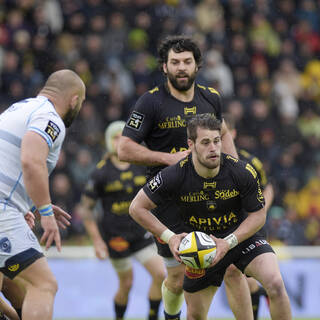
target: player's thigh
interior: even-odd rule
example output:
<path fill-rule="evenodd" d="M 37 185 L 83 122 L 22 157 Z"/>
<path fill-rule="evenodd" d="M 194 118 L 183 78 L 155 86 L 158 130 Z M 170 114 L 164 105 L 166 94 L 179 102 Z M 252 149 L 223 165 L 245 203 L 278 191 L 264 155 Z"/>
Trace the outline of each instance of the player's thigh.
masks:
<path fill-rule="evenodd" d="M 189 292 L 184 291 L 185 300 L 187 305 L 187 309 L 188 317 L 190 317 L 196 319 L 207 319 L 207 315 L 213 298 L 218 288 L 214 286 L 210 286 L 206 288 L 196 292 L 191 293 Z"/>
<path fill-rule="evenodd" d="M 135 258 L 143 265 L 153 278 L 158 280 L 162 282 L 164 279 L 166 275 L 166 271 L 165 266 L 163 260 L 163 258 L 157 254 L 157 250 L 155 244 L 151 244 L 141 250 L 134 255 Z"/>
<path fill-rule="evenodd" d="M 21 308 L 25 295 L 25 290 L 20 286 L 19 286 L 12 280 L 7 277 L 4 277 L 3 280 L 2 292 L 8 301 L 9 300 L 12 305 L 16 308 Z"/>
<path fill-rule="evenodd" d="M 48 290 L 55 292 L 57 291 L 57 282 L 53 274 L 45 257 L 41 257 L 35 261 L 17 275 L 13 280 L 17 285 L 21 284 L 25 287 L 31 286 Z"/>
<path fill-rule="evenodd" d="M 281 275 L 276 255 L 272 252 L 268 252 L 259 255 L 252 260 L 245 269 L 245 274 L 254 278 L 257 280 L 266 288 L 271 284 L 281 279 Z"/>
<path fill-rule="evenodd" d="M 246 277 L 250 291 L 251 292 L 255 292 L 259 290 L 259 285 L 257 280 L 251 277 Z"/>

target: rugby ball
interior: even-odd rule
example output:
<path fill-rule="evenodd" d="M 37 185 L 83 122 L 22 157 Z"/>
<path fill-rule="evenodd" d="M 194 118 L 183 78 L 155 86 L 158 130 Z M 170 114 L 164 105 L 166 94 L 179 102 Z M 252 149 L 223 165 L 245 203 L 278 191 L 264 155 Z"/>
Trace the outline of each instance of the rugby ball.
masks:
<path fill-rule="evenodd" d="M 180 244 L 179 249 L 179 255 L 183 263 L 191 268 L 200 269 L 208 268 L 210 265 L 216 254 L 216 244 L 210 236 L 205 233 L 198 231 L 193 231 L 183 238 Z"/>

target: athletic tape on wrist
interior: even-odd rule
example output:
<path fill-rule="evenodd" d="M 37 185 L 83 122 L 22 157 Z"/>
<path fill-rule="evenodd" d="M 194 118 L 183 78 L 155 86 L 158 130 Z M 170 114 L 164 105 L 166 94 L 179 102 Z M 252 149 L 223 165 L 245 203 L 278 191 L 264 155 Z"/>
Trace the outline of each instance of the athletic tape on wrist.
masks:
<path fill-rule="evenodd" d="M 176 234 L 175 233 L 168 229 L 167 229 L 161 234 L 160 239 L 165 242 L 168 243 L 172 236 Z"/>
<path fill-rule="evenodd" d="M 46 204 L 48 205 L 44 205 L 38 208 L 38 210 L 41 216 L 52 216 L 54 214 L 53 211 L 52 204 Z"/>
<path fill-rule="evenodd" d="M 238 241 L 238 240 L 236 236 L 232 233 L 231 234 L 224 238 L 224 240 L 226 240 L 227 241 L 229 245 L 229 249 L 231 249 L 235 247 L 236 245 L 237 247 Z"/>

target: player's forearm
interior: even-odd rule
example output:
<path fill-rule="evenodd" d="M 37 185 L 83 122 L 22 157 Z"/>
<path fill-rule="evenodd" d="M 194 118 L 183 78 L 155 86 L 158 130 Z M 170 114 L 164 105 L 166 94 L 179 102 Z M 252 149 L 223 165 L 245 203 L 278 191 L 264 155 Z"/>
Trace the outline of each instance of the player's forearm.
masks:
<path fill-rule="evenodd" d="M 221 140 L 222 138 L 222 152 L 228 154 L 232 155 L 233 157 L 238 158 L 238 156 L 233 140 L 231 135 L 228 130 L 222 135 Z"/>
<path fill-rule="evenodd" d="M 163 224 L 148 210 L 144 208 L 139 207 L 135 205 L 134 201 L 133 201 L 129 209 L 129 213 L 132 218 L 145 229 L 152 233 L 155 237 L 160 237 L 163 232 L 168 228 Z"/>
<path fill-rule="evenodd" d="M 153 151 L 144 146 L 137 143 L 131 139 L 123 136 L 120 140 L 118 148 L 118 158 L 122 161 L 143 165 L 151 166 L 168 165 L 169 161 L 168 159 L 170 155 L 169 153 Z"/>
<path fill-rule="evenodd" d="M 84 225 L 87 233 L 93 242 L 102 241 L 104 241 L 103 240 L 100 234 L 96 221 L 92 219 L 84 219 Z"/>
<path fill-rule="evenodd" d="M 250 213 L 249 213 L 248 217 L 239 225 L 239 227 L 232 233 L 237 237 L 238 243 L 240 243 L 252 236 L 257 232 L 264 226 L 266 219 L 266 213 L 265 208 L 263 208 L 258 211 Z"/>
<path fill-rule="evenodd" d="M 263 195 L 265 199 L 265 207 L 267 213 L 270 207 L 271 207 L 274 197 L 274 191 L 273 187 L 271 183 L 268 183 L 263 191 Z"/>
<path fill-rule="evenodd" d="M 222 148 L 222 152 L 228 154 L 232 155 L 233 157 L 238 158 L 238 154 L 236 150 L 234 142 L 232 136 L 229 131 L 224 121 L 223 120 L 221 131 Z"/>
<path fill-rule="evenodd" d="M 27 160 L 29 161 L 22 161 L 22 165 L 23 177 L 26 190 L 29 196 L 32 200 L 35 206 L 38 208 L 44 205 L 51 203 L 51 200 L 49 191 L 49 187 L 48 170 L 46 164 L 41 162 L 33 161 Z"/>

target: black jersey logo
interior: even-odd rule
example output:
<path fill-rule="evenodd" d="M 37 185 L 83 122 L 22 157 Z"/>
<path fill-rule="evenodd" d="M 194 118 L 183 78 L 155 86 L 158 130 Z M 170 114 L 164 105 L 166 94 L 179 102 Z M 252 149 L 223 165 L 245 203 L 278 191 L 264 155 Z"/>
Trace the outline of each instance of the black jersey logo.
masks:
<path fill-rule="evenodd" d="M 192 106 L 194 107 L 185 107 L 184 110 L 184 114 L 187 115 L 195 115 L 196 113 L 196 106 Z"/>
<path fill-rule="evenodd" d="M 209 189 L 207 188 L 214 189 L 216 188 L 216 183 L 215 181 L 213 182 L 204 182 L 203 189 Z"/>
<path fill-rule="evenodd" d="M 152 193 L 153 193 L 158 189 L 159 189 L 163 182 L 162 180 L 161 173 L 160 171 L 156 176 L 151 179 L 147 184 L 147 186 Z"/>
<path fill-rule="evenodd" d="M 142 114 L 136 111 L 133 111 L 127 123 L 127 126 L 135 130 L 140 130 L 140 128 L 143 122 L 145 116 Z"/>
<path fill-rule="evenodd" d="M 53 122 L 49 120 L 49 121 L 46 128 L 45 127 L 45 132 L 50 136 L 53 142 L 56 140 L 60 133 L 60 128 Z"/>
<path fill-rule="evenodd" d="M 207 207 L 208 211 L 214 211 L 217 207 L 217 203 L 214 201 L 210 200 L 206 202 Z"/>

